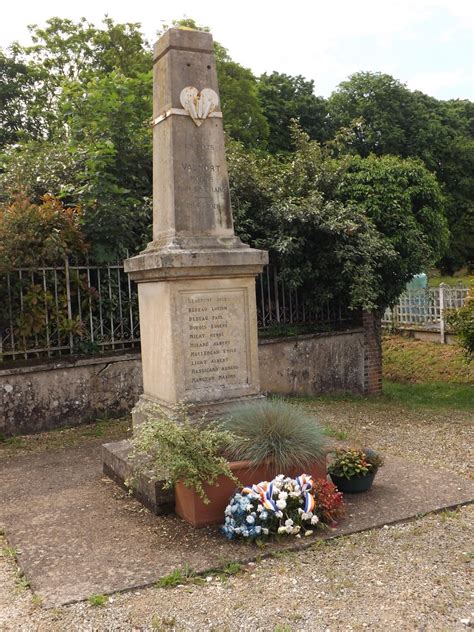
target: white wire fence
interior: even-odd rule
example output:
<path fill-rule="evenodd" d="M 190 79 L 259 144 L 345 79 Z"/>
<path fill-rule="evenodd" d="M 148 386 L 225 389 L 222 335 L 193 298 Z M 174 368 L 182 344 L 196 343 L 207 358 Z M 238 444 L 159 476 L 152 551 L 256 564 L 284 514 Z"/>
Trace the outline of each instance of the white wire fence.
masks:
<path fill-rule="evenodd" d="M 82 354 L 93 354 L 133 349 L 139 346 L 140 336 L 137 289 L 120 264 L 103 266 L 85 264 L 79 265 L 65 260 L 64 266 L 17 269 L 0 276 L 0 361 L 29 359 Z M 256 282 L 257 314 L 259 328 L 270 331 L 272 327 L 311 325 L 330 329 L 352 324 L 356 316 L 336 304 L 327 302 L 316 306 L 305 299 L 301 292 L 287 287 L 275 268 L 268 265 Z"/>
<path fill-rule="evenodd" d="M 468 288 L 461 286 L 449 286 L 444 283 L 437 287 L 430 287 L 425 289 L 407 290 L 400 296 L 397 304 L 392 308 L 387 309 L 382 319 L 382 326 L 391 329 L 420 328 L 430 331 L 439 332 L 441 342 L 444 343 L 447 330 L 446 317 L 450 310 L 454 310 L 463 307 L 468 293 Z"/>

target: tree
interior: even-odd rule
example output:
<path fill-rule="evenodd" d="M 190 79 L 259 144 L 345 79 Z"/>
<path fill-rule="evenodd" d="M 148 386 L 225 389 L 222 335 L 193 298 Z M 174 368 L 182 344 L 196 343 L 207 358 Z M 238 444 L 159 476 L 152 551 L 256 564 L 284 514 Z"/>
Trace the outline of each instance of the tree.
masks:
<path fill-rule="evenodd" d="M 418 91 L 413 92 L 391 76 L 379 73 L 360 72 L 353 75 L 346 81 L 341 83 L 328 101 L 328 105 L 333 133 L 341 127 L 352 127 L 354 134 L 351 143 L 345 148 L 365 158 L 373 153 L 379 156 L 391 154 L 403 157 L 419 157 L 428 168 L 435 173 L 446 194 L 446 212 L 451 232 L 451 239 L 449 251 L 442 261 L 443 268 L 452 271 L 474 258 L 473 212 L 474 174 L 474 104 L 468 101 L 440 101 Z"/>
<path fill-rule="evenodd" d="M 245 146 L 266 148 L 269 136 L 269 126 L 259 101 L 258 94 L 257 80 L 250 70 L 231 60 L 226 50 L 217 43 L 215 47 L 216 53 L 216 62 L 224 124 L 224 128 L 228 135 L 235 140 L 241 141 Z"/>
<path fill-rule="evenodd" d="M 324 99 L 314 95 L 314 81 L 305 79 L 300 75 L 294 77 L 284 74 L 274 72 L 269 75 L 265 73 L 258 79 L 258 93 L 263 112 L 268 122 L 270 132 L 268 148 L 271 152 L 292 151 L 291 120 L 297 119 L 300 125 L 310 138 L 322 141 L 325 137 L 325 122 L 327 111 Z"/>
<path fill-rule="evenodd" d="M 445 246 L 448 234 L 443 211 L 443 198 L 436 180 L 419 161 L 388 157 L 363 159 L 349 156 L 335 159 L 329 149 L 310 139 L 300 128 L 292 130 L 296 152 L 286 159 L 263 157 L 256 152 L 249 152 L 251 158 L 246 158 L 244 149 L 234 145 L 229 153 L 229 161 L 236 226 L 239 233 L 256 246 L 269 248 L 272 260 L 278 263 L 287 282 L 295 286 L 303 286 L 316 302 L 336 298 L 351 309 L 362 309 L 382 313 L 388 305 L 394 302 L 408 280 L 439 256 Z"/>
<path fill-rule="evenodd" d="M 149 241 L 148 230 L 151 222 L 152 156 L 151 129 L 149 124 L 151 109 L 151 71 L 132 79 L 117 72 L 112 72 L 106 75 L 86 82 L 71 82 L 64 89 L 60 105 L 68 131 L 68 147 L 73 154 L 83 156 L 73 189 L 74 197 L 84 209 L 83 224 L 85 234 L 92 244 L 92 254 L 97 261 L 104 261 L 126 256 L 127 249 L 133 253 Z"/>

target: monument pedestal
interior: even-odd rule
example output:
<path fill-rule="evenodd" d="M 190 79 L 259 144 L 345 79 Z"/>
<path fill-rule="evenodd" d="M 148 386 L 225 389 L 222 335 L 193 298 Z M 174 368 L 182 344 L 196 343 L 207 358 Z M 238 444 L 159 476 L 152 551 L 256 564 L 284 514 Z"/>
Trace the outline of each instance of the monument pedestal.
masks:
<path fill-rule="evenodd" d="M 265 263 L 266 253 L 248 248 L 237 250 L 223 250 L 188 252 L 161 251 L 144 254 L 126 261 L 126 270 L 138 284 L 144 390 L 141 406 L 147 408 L 154 403 L 166 410 L 171 409 L 179 402 L 192 404 L 198 409 L 219 412 L 235 403 L 259 397 L 258 351 L 255 294 L 255 276 Z"/>

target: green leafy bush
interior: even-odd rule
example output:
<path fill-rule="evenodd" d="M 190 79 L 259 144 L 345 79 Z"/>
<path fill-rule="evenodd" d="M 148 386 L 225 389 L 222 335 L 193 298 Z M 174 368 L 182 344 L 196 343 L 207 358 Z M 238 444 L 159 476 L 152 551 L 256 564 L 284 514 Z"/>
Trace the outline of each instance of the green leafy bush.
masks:
<path fill-rule="evenodd" d="M 228 419 L 223 422 L 223 427 L 232 434 L 228 452 L 230 457 L 239 460 L 249 460 L 256 466 L 265 461 L 271 461 L 277 473 L 288 471 L 289 468 L 300 467 L 302 472 L 315 463 L 325 458 L 326 450 L 326 439 L 323 430 L 312 416 L 301 408 L 278 399 L 265 401 L 240 408 Z"/>
<path fill-rule="evenodd" d="M 4 272 L 16 267 L 36 266 L 42 264 L 56 264 L 63 261 L 66 256 L 73 254 L 84 254 L 87 248 L 80 225 L 81 210 L 76 207 L 65 207 L 60 200 L 50 195 L 44 195 L 40 204 L 35 204 L 26 196 L 19 194 L 9 203 L 0 205 L 0 271 Z"/>
<path fill-rule="evenodd" d="M 203 416 L 196 421 L 191 420 L 188 408 L 184 406 L 178 406 L 170 418 L 157 405 L 153 412 L 147 414 L 148 419 L 138 427 L 132 440 L 133 448 L 133 457 L 144 456 L 146 461 L 144 468 L 156 478 L 166 478 L 168 488 L 179 481 L 189 488 L 194 488 L 205 504 L 210 502 L 204 490 L 204 484 L 214 485 L 220 476 L 225 476 L 235 481 L 236 485 L 240 485 L 240 481 L 233 474 L 226 459 L 222 455 L 230 441 L 230 433 L 219 430 L 217 422 L 210 422 Z"/>
<path fill-rule="evenodd" d="M 447 321 L 457 336 L 459 343 L 463 349 L 468 360 L 471 361 L 474 357 L 474 287 L 471 287 L 464 306 L 461 308 L 452 312 L 448 316 Z"/>

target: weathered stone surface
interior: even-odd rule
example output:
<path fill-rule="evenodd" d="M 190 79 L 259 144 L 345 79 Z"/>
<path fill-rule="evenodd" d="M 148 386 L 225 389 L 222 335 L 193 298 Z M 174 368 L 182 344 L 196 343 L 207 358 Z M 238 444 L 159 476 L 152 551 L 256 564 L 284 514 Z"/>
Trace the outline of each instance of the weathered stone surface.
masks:
<path fill-rule="evenodd" d="M 173 109 L 178 111 L 183 110 L 185 115 L 171 114 L 154 126 L 154 220 L 153 243 L 150 248 L 176 247 L 197 249 L 211 245 L 219 247 L 240 245 L 240 240 L 234 235 L 224 143 L 222 118 L 215 117 L 204 119 L 198 127 L 187 111 L 183 109 L 182 98 L 183 90 L 200 92 L 211 89 L 219 97 L 212 38 L 209 33 L 176 29 L 169 29 L 154 46 L 154 105 L 153 116 L 155 120 Z M 220 113 L 220 103 L 214 109 Z"/>
<path fill-rule="evenodd" d="M 312 335 L 304 335 L 292 338 L 259 341 L 259 355 L 261 388 L 265 392 L 287 395 L 310 396 L 326 393 L 348 392 L 364 394 L 364 334 L 362 329 L 351 330 Z"/>
<path fill-rule="evenodd" d="M 124 353 L 107 356 L 102 356 L 91 358 L 77 358 L 71 357 L 44 361 L 26 366 L 13 366 L 0 369 L 0 433 L 6 436 L 38 432 L 64 426 L 70 426 L 102 417 L 111 417 L 129 413 L 142 390 L 141 364 L 139 355 L 135 353 Z"/>
<path fill-rule="evenodd" d="M 255 395 L 259 393 L 257 335 L 254 278 L 227 279 L 216 279 L 184 280 L 171 283 L 139 283 L 144 396 L 167 406 L 179 401 L 201 403 Z"/>
<path fill-rule="evenodd" d="M 153 239 L 144 253 L 125 262 L 125 269 L 138 284 L 144 392 L 142 402 L 158 404 L 166 411 L 181 402 L 213 407 L 260 396 L 255 290 L 255 278 L 268 260 L 267 253 L 249 248 L 234 234 L 219 96 L 212 38 L 209 33 L 171 28 L 157 43 L 154 50 L 154 141 L 153 150 L 154 198 Z M 137 410 L 133 422 L 138 424 L 143 413 Z"/>

